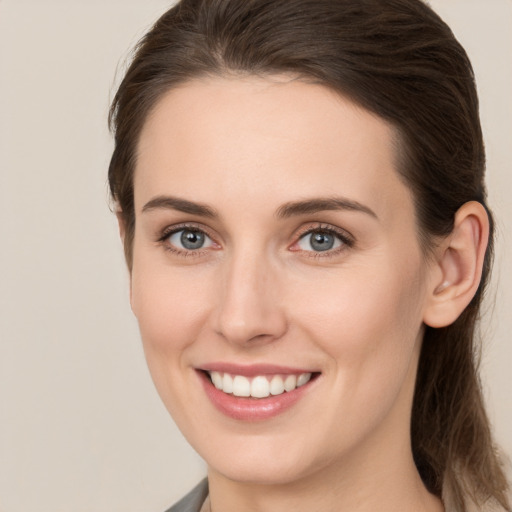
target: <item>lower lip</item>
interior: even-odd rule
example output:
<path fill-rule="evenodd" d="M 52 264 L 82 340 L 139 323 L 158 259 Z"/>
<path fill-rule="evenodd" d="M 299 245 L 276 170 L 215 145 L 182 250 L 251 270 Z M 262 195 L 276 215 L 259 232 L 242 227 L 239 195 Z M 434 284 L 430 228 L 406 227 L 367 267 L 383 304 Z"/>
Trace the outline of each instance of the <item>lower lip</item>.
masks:
<path fill-rule="evenodd" d="M 229 417 L 237 420 L 246 421 L 259 421 L 269 419 L 275 417 L 289 409 L 301 399 L 308 392 L 310 385 L 315 379 L 310 380 L 308 383 L 289 392 L 285 392 L 279 395 L 271 396 L 264 398 L 236 397 L 236 396 L 222 392 L 215 387 L 206 373 L 202 371 L 197 371 L 200 377 L 207 395 L 213 404 L 220 412 Z"/>

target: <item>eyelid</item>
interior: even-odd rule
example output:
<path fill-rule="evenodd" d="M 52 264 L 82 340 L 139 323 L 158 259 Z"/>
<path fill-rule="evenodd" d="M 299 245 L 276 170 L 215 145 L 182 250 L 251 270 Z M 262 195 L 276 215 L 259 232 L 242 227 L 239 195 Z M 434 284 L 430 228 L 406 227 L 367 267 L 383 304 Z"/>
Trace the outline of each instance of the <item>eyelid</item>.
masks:
<path fill-rule="evenodd" d="M 163 245 L 166 250 L 174 254 L 192 256 L 199 256 L 212 249 L 215 250 L 221 246 L 216 240 L 215 236 L 210 233 L 210 230 L 201 224 L 193 222 L 185 222 L 168 226 L 159 232 L 157 240 L 157 243 Z M 171 236 L 183 230 L 188 230 L 202 233 L 212 241 L 213 246 L 192 250 L 184 249 L 171 245 L 168 241 Z"/>
<path fill-rule="evenodd" d="M 302 252 L 307 253 L 308 257 L 333 257 L 351 248 L 355 245 L 355 240 L 354 236 L 344 229 L 328 224 L 318 222 L 313 225 L 308 225 L 301 228 L 297 233 L 294 241 L 290 249 L 295 252 Z M 293 249 L 303 237 L 316 232 L 326 232 L 338 238 L 343 243 L 340 247 L 324 251 L 308 251 L 301 249 Z"/>
<path fill-rule="evenodd" d="M 300 252 L 307 253 L 308 257 L 332 257 L 341 253 L 354 246 L 355 242 L 355 237 L 346 230 L 333 225 L 320 222 L 306 225 L 298 230 L 295 236 L 295 242 L 288 248 L 294 252 Z M 221 248 L 214 235 L 209 228 L 199 223 L 193 222 L 183 222 L 165 227 L 158 235 L 157 243 L 162 244 L 167 251 L 180 255 L 198 256 L 203 255 L 210 250 L 217 250 Z M 168 241 L 169 237 L 175 233 L 187 229 L 203 233 L 212 240 L 214 246 L 193 250 L 181 249 L 171 245 Z M 340 247 L 323 251 L 307 251 L 302 249 L 292 248 L 297 245 L 299 240 L 309 234 L 320 231 L 326 232 L 338 238 L 343 243 Z"/>
<path fill-rule="evenodd" d="M 163 241 L 173 234 L 182 230 L 188 229 L 194 231 L 202 232 L 211 238 L 209 230 L 202 225 L 198 223 L 190 222 L 185 222 L 167 226 L 161 230 L 159 230 L 158 237 L 158 241 Z"/>

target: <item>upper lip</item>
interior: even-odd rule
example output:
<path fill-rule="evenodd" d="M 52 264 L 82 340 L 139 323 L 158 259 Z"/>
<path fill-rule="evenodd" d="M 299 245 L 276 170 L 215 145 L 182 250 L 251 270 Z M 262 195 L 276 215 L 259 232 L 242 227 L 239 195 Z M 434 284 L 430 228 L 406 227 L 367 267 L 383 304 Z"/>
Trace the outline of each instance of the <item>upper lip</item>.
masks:
<path fill-rule="evenodd" d="M 198 367 L 198 369 L 209 372 L 214 371 L 249 377 L 253 377 L 261 375 L 290 374 L 299 375 L 305 373 L 317 373 L 315 370 L 303 368 L 291 367 L 273 364 L 268 364 L 264 363 L 243 365 L 226 362 L 212 362 Z"/>

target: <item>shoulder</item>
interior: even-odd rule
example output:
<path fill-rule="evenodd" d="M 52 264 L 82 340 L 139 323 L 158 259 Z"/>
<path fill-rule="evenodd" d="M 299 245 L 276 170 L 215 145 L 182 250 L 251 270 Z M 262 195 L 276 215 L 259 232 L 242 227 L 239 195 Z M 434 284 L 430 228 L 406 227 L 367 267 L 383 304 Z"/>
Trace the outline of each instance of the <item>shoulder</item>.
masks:
<path fill-rule="evenodd" d="M 199 512 L 202 506 L 208 495 L 208 482 L 206 478 L 200 482 L 200 483 L 178 502 L 168 509 L 166 512 Z"/>

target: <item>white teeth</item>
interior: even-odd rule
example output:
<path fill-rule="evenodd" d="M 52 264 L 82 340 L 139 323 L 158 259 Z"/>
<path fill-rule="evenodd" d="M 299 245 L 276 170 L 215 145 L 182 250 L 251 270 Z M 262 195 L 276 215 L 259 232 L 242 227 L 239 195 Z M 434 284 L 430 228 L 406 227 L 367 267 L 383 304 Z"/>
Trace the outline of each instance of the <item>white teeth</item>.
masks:
<path fill-rule="evenodd" d="M 270 383 L 270 393 L 273 395 L 277 395 L 281 394 L 285 391 L 284 386 L 283 378 L 277 375 L 272 378 L 272 379 Z"/>
<path fill-rule="evenodd" d="M 210 373 L 212 374 L 210 375 L 213 383 L 217 389 L 223 389 L 223 379 L 222 375 L 218 372 L 214 372 L 216 371 Z"/>
<path fill-rule="evenodd" d="M 251 396 L 257 398 L 261 398 L 268 397 L 270 393 L 270 385 L 266 377 L 258 376 L 253 379 L 251 385 Z"/>
<path fill-rule="evenodd" d="M 240 375 L 233 375 L 216 371 L 209 372 L 212 382 L 216 388 L 227 394 L 232 394 L 239 397 L 265 398 L 271 395 L 279 395 L 285 392 L 289 392 L 308 383 L 311 379 L 312 373 L 304 373 L 297 375 L 290 374 L 286 375 L 262 376 L 257 376 L 251 379 Z"/>
<path fill-rule="evenodd" d="M 291 391 L 296 388 L 297 379 L 295 375 L 288 375 L 285 380 L 284 383 L 284 387 L 287 392 Z"/>
<path fill-rule="evenodd" d="M 251 384 L 248 378 L 238 375 L 233 378 L 233 391 L 232 391 L 235 396 L 243 397 L 247 397 L 251 396 Z"/>
<path fill-rule="evenodd" d="M 299 376 L 297 380 L 297 387 L 299 387 L 305 385 L 311 378 L 312 373 L 304 373 L 300 375 Z"/>
<path fill-rule="evenodd" d="M 222 386 L 222 390 L 226 393 L 233 393 L 233 379 L 230 374 L 225 373 L 223 377 Z"/>

